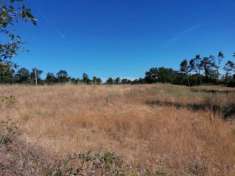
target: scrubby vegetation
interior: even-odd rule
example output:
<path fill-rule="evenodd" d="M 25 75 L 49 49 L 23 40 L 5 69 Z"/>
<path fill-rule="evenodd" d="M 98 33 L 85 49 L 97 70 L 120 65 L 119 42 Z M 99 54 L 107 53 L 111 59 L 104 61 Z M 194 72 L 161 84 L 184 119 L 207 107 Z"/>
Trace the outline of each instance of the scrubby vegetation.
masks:
<path fill-rule="evenodd" d="M 40 85 L 48 84 L 46 85 L 71 83 L 74 84 L 101 84 L 103 83 L 112 85 L 115 84 L 141 84 L 164 83 L 170 83 L 174 84 L 192 86 L 205 84 L 224 85 L 228 86 L 233 87 L 235 86 L 235 63 L 230 59 L 225 60 L 224 54 L 220 51 L 217 56 L 201 57 L 203 56 L 198 55 L 193 58 L 189 60 L 183 60 L 180 64 L 179 70 L 175 70 L 171 68 L 159 67 L 150 68 L 145 74 L 145 77 L 133 80 L 122 78 L 109 78 L 106 80 L 102 80 L 96 76 L 90 78 L 88 74 L 84 73 L 81 78 L 76 78 L 70 77 L 66 70 L 60 70 L 55 74 L 51 73 L 47 73 L 44 79 L 41 76 L 43 71 L 35 68 L 31 71 L 26 68 L 15 67 L 15 64 L 12 64 L 12 62 L 5 62 L 2 60 L 0 60 L 0 83 L 16 84 L 42 84 Z M 224 62 L 224 66 L 222 66 L 222 61 Z"/>
<path fill-rule="evenodd" d="M 147 175 L 192 176 L 196 175 L 215 176 L 233 176 L 235 172 L 234 103 L 234 90 L 231 88 L 207 86 L 190 88 L 182 86 L 160 85 L 110 86 L 88 86 L 84 85 L 78 86 L 67 85 L 49 86 L 1 86 L 0 91 L 2 97 L 14 97 L 14 103 L 10 106 L 0 106 L 1 110 L 0 120 L 5 121 L 1 126 L 0 166 L 3 173 L 11 173 L 10 175 L 108 175 Z M 6 123 L 10 118 L 12 123 Z"/>

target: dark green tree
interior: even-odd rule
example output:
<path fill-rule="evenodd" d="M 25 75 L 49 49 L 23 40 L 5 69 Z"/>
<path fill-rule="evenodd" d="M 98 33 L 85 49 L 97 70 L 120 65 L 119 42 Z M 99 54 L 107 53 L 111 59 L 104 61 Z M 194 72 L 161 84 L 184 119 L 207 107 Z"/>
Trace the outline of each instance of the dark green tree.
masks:
<path fill-rule="evenodd" d="M 156 83 L 158 79 L 158 68 L 154 67 L 156 68 L 150 68 L 150 70 L 145 73 L 145 81 L 148 83 Z"/>
<path fill-rule="evenodd" d="M 92 83 L 96 85 L 100 85 L 102 81 L 101 79 L 95 76 L 93 76 Z"/>
<path fill-rule="evenodd" d="M 131 80 L 124 78 L 121 80 L 121 84 L 131 84 L 133 82 Z"/>
<path fill-rule="evenodd" d="M 148 83 L 154 83 L 158 82 L 167 83 L 172 83 L 174 80 L 177 74 L 178 73 L 174 70 L 170 68 L 161 67 L 159 68 L 154 67 L 156 68 L 151 68 L 147 73 L 146 71 L 145 77 L 145 81 Z"/>
<path fill-rule="evenodd" d="M 69 77 L 67 71 L 63 70 L 59 70 L 61 71 L 57 72 L 56 77 L 57 75 L 57 79 L 59 83 L 65 83 L 69 81 Z"/>
<path fill-rule="evenodd" d="M 102 84 L 102 79 L 101 78 L 97 78 L 97 79 L 96 81 L 98 85 Z"/>
<path fill-rule="evenodd" d="M 174 80 L 177 73 L 176 71 L 170 68 L 168 68 L 160 67 L 158 70 L 158 81 L 164 83 L 172 83 Z"/>
<path fill-rule="evenodd" d="M 57 83 L 57 79 L 55 75 L 52 73 L 47 73 L 45 80 L 46 84 L 53 84 Z"/>
<path fill-rule="evenodd" d="M 121 82 L 121 80 L 118 76 L 114 81 L 115 84 L 120 84 Z"/>
<path fill-rule="evenodd" d="M 111 85 L 115 83 L 114 82 L 113 78 L 109 77 L 111 78 L 109 78 L 106 80 L 106 84 L 107 84 Z"/>
<path fill-rule="evenodd" d="M 11 65 L 3 63 L 0 62 L 0 83 L 13 83 L 14 74 L 14 70 Z"/>
<path fill-rule="evenodd" d="M 83 73 L 82 78 L 83 83 L 88 84 L 92 83 L 91 82 L 91 81 L 87 73 Z"/>
<path fill-rule="evenodd" d="M 15 81 L 18 83 L 29 84 L 31 82 L 30 71 L 28 69 L 24 68 L 20 68 L 17 72 L 15 76 Z"/>

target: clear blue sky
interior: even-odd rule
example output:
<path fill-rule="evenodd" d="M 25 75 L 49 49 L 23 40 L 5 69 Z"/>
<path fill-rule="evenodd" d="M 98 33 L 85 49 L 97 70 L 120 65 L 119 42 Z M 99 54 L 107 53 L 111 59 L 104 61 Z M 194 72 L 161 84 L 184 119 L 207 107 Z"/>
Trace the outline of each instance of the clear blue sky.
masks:
<path fill-rule="evenodd" d="M 22 36 L 25 42 L 25 48 L 31 50 L 20 54 L 14 59 L 17 63 L 28 68 L 37 67 L 47 72 L 56 72 L 61 69 L 67 70 L 69 74 L 75 77 L 81 76 L 84 71 L 91 76 L 96 75 L 103 78 L 119 76 L 133 78 L 143 76 L 145 71 L 151 67 L 156 66 L 163 66 L 177 68 L 181 59 L 193 57 L 196 54 L 200 53 L 204 55 L 214 54 L 218 51 L 222 50 L 229 57 L 235 49 L 235 0 L 55 0 L 28 0 L 28 3 L 31 7 L 38 20 L 38 26 L 34 27 L 30 25 L 21 25 L 17 26 L 17 30 Z"/>

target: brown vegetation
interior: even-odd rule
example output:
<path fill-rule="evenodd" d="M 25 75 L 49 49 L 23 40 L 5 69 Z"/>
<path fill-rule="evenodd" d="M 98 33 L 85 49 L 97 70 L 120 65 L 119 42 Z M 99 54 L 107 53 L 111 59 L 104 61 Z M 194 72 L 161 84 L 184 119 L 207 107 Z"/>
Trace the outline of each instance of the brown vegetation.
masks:
<path fill-rule="evenodd" d="M 32 146 L 33 151 L 37 149 L 45 162 L 54 162 L 51 160 L 59 160 L 74 153 L 84 153 L 88 151 L 101 152 L 107 151 L 114 152 L 122 158 L 127 164 L 140 169 L 144 168 L 153 171 L 157 174 L 189 176 L 231 176 L 235 174 L 235 126 L 233 122 L 235 116 L 234 112 L 235 96 L 233 89 L 209 87 L 199 87 L 192 89 L 180 86 L 162 85 L 120 86 L 85 86 L 60 85 L 56 86 L 42 86 L 38 87 L 26 86 L 0 86 L 0 121 L 6 121 L 11 119 L 17 127 L 20 134 L 13 138 L 28 146 Z M 2 161 L 0 158 L 0 167 Z"/>

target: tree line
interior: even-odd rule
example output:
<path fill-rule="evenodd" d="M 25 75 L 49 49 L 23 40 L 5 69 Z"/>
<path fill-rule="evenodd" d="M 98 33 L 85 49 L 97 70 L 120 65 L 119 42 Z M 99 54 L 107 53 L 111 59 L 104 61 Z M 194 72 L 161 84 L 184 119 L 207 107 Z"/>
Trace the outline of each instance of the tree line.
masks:
<path fill-rule="evenodd" d="M 191 86 L 205 84 L 223 84 L 229 86 L 235 86 L 235 63 L 233 60 L 235 57 L 235 53 L 231 58 L 233 59 L 225 59 L 224 53 L 219 51 L 217 55 L 212 55 L 205 57 L 200 56 L 202 55 L 197 55 L 191 59 L 183 59 L 179 65 L 179 70 L 175 70 L 171 68 L 159 67 L 161 68 L 151 68 L 145 75 L 145 81 L 148 83 L 154 83 L 159 82 L 177 84 Z"/>
<path fill-rule="evenodd" d="M 145 77 L 133 80 L 118 77 L 116 78 L 108 78 L 107 80 L 103 80 L 96 76 L 91 77 L 86 73 L 83 74 L 81 78 L 75 78 L 70 76 L 66 70 L 61 70 L 56 73 L 47 73 L 45 77 L 46 78 L 42 78 L 43 71 L 36 68 L 29 70 L 26 68 L 18 66 L 9 61 L 6 62 L 2 59 L 0 59 L 0 84 L 39 84 L 43 85 L 46 84 L 50 85 L 55 84 L 63 84 L 67 83 L 76 84 L 110 84 L 108 85 L 117 84 L 141 84 L 164 83 L 170 83 L 174 84 L 191 86 L 205 84 L 223 84 L 229 86 L 235 86 L 235 62 L 231 59 L 225 61 L 224 53 L 220 52 L 215 56 L 211 55 L 207 57 L 202 57 L 201 55 L 197 55 L 191 59 L 184 59 L 179 65 L 178 71 L 172 68 L 160 67 L 154 67 L 145 72 Z M 233 56 L 235 59 L 235 54 Z"/>
<path fill-rule="evenodd" d="M 86 84 L 148 84 L 160 82 L 161 83 L 168 83 L 191 86 L 205 84 L 223 84 L 229 86 L 235 86 L 235 63 L 233 60 L 235 57 L 235 53 L 231 58 L 233 57 L 233 59 L 225 59 L 224 53 L 219 51 L 217 55 L 211 55 L 203 58 L 201 55 L 197 55 L 191 59 L 184 59 L 179 65 L 179 69 L 176 70 L 172 68 L 160 67 L 153 67 L 148 70 L 143 78 L 133 80 L 122 78 L 109 78 L 105 81 L 98 77 L 94 76 L 91 79 L 85 72 L 82 76 L 82 78 L 71 78 L 66 70 L 61 70 L 56 73 L 47 73 L 45 78 L 43 80 L 42 75 L 43 71 L 37 68 L 29 70 L 27 68 L 21 67 L 12 62 L 12 59 L 22 48 L 23 43 L 21 37 L 15 33 L 14 26 L 16 23 L 23 22 L 27 22 L 37 25 L 37 20 L 33 15 L 30 8 L 29 8 L 24 0 L 6 0 L 0 3 L 0 32 L 1 36 L 0 43 L 0 84 L 53 84 L 58 84 L 70 83 L 77 84 L 81 83 Z"/>

